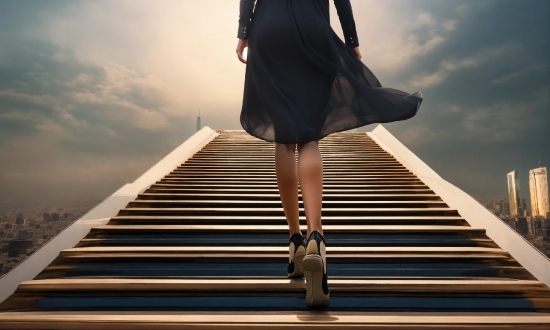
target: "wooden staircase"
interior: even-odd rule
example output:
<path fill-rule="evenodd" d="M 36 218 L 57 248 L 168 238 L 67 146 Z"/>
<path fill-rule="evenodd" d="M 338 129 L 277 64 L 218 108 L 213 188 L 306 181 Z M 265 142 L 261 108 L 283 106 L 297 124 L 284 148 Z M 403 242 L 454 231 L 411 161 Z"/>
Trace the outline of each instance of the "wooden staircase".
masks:
<path fill-rule="evenodd" d="M 364 133 L 334 133 L 319 142 L 324 164 L 323 225 L 327 244 L 327 260 L 331 302 L 327 309 L 309 310 L 304 303 L 305 284 L 303 279 L 287 279 L 288 230 L 279 198 L 274 169 L 274 146 L 239 131 L 219 131 L 219 135 L 191 158 L 139 195 L 105 225 L 94 229 L 75 247 L 61 252 L 58 258 L 33 280 L 21 283 L 17 291 L 0 306 L 0 329 L 207 329 L 280 328 L 307 329 L 315 327 L 326 329 L 364 328 L 550 329 L 550 290 L 484 234 L 486 230 L 472 227 L 412 173 Z M 305 217 L 301 207 L 301 223 L 305 233 Z"/>

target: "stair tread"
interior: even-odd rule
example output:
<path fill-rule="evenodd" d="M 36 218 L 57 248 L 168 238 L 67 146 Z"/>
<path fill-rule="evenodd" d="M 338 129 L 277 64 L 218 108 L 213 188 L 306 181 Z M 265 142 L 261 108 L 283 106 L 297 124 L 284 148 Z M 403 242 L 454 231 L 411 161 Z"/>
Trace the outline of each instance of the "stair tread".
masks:
<path fill-rule="evenodd" d="M 125 246 L 121 247 L 113 246 L 108 247 L 78 247 L 62 250 L 63 253 L 68 252 L 76 253 L 111 252 L 164 252 L 168 253 L 173 252 L 219 252 L 224 253 L 237 252 L 271 253 L 284 252 L 288 254 L 288 246 Z M 344 246 L 326 246 L 327 255 L 339 253 L 348 253 L 352 254 L 374 252 L 403 253 L 407 254 L 418 253 L 439 253 L 444 252 L 467 253 L 484 253 L 505 254 L 506 252 L 500 248 L 478 247 L 407 247 L 393 246 L 389 247 L 369 246 L 352 247 Z"/>
<path fill-rule="evenodd" d="M 123 231 L 130 230 L 156 231 L 160 230 L 164 231 L 168 230 L 173 231 L 263 231 L 281 231 L 288 232 L 288 225 L 104 225 L 102 226 L 91 229 L 93 230 Z M 322 229 L 326 232 L 338 231 L 349 232 L 442 232 L 480 232 L 484 233 L 485 229 L 462 226 L 415 225 L 408 226 L 398 225 L 325 225 Z M 301 226 L 302 231 L 308 228 L 306 226 Z"/>
<path fill-rule="evenodd" d="M 324 329 L 337 329 L 348 326 L 355 328 L 359 325 L 372 326 L 379 328 L 381 324 L 390 326 L 394 325 L 401 328 L 408 325 L 448 326 L 469 325 L 501 325 L 506 326 L 513 325 L 550 324 L 550 313 L 475 313 L 454 313 L 450 312 L 430 313 L 382 312 L 356 312 L 334 311 L 324 313 L 315 310 L 311 311 L 287 312 L 225 312 L 221 311 L 211 312 L 141 312 L 53 312 L 6 312 L 0 314 L 0 321 L 30 323 L 37 327 L 49 325 L 43 322 L 59 324 L 67 323 L 72 324 L 78 323 L 96 325 L 101 325 L 102 329 L 119 329 L 123 325 L 130 325 L 139 326 L 132 329 L 149 325 L 156 327 L 162 324 L 173 326 L 173 329 L 181 329 L 182 325 L 210 324 L 214 326 L 235 325 L 234 329 L 253 325 L 275 326 L 310 325 L 316 327 L 322 324 Z M 155 329 L 151 327 L 146 329 Z"/>
<path fill-rule="evenodd" d="M 63 278 L 26 281 L 21 283 L 19 289 L 24 290 L 57 290 L 70 291 L 93 290 L 112 290 L 121 291 L 136 290 L 167 291 L 177 290 L 204 291 L 273 291 L 286 292 L 300 290 L 305 290 L 305 280 L 301 278 L 295 279 L 282 278 L 278 279 L 205 279 L 143 278 Z M 384 291 L 389 290 L 425 292 L 462 291 L 488 292 L 493 291 L 546 291 L 547 287 L 538 280 L 480 279 L 451 280 L 443 279 L 328 279 L 331 291 Z"/>

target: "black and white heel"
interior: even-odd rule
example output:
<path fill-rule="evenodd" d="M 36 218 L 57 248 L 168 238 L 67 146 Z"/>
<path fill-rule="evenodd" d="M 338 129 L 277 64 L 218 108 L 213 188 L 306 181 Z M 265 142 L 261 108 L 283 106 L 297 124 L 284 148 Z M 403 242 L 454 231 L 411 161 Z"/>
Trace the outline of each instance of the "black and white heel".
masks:
<path fill-rule="evenodd" d="M 305 242 L 303 237 L 300 233 L 296 233 L 292 235 L 289 241 L 289 263 L 287 268 L 288 278 L 303 277 L 303 261 L 305 254 Z"/>
<path fill-rule="evenodd" d="M 306 281 L 306 304 L 310 307 L 325 307 L 329 305 L 330 299 L 330 291 L 328 287 L 326 264 L 326 250 L 324 237 L 318 231 L 313 231 L 310 235 L 307 241 L 306 254 L 303 261 L 303 268 Z"/>

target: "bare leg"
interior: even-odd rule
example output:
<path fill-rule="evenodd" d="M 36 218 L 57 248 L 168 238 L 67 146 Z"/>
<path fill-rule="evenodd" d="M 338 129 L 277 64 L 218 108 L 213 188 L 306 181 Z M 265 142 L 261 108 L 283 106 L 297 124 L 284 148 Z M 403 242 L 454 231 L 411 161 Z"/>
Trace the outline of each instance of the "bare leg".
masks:
<path fill-rule="evenodd" d="M 299 222 L 298 188 L 298 175 L 295 156 L 295 144 L 284 144 L 276 143 L 275 152 L 275 165 L 277 182 L 280 196 L 287 222 L 289 226 L 290 236 L 291 236 L 295 233 L 301 233 Z"/>
<path fill-rule="evenodd" d="M 317 231 L 323 236 L 321 220 L 322 200 L 323 178 L 323 167 L 321 155 L 318 146 L 318 141 L 313 141 L 302 144 L 298 144 L 298 150 L 299 154 L 298 161 L 298 173 L 299 179 L 308 227 L 307 238 L 312 231 Z"/>

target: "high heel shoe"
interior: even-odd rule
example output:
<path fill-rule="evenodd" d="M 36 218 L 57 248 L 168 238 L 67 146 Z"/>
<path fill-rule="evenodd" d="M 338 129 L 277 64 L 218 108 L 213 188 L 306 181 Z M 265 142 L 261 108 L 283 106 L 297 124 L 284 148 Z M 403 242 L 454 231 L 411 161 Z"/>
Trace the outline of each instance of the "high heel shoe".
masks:
<path fill-rule="evenodd" d="M 303 269 L 306 280 L 306 305 L 310 307 L 325 307 L 329 305 L 330 299 L 330 291 L 328 287 L 326 264 L 326 250 L 324 237 L 318 231 L 313 231 L 310 235 L 307 240 L 306 254 L 303 261 Z"/>
<path fill-rule="evenodd" d="M 287 269 L 288 277 L 291 278 L 299 277 L 303 277 L 303 261 L 305 254 L 305 241 L 301 233 L 295 233 L 289 240 L 289 263 Z"/>

